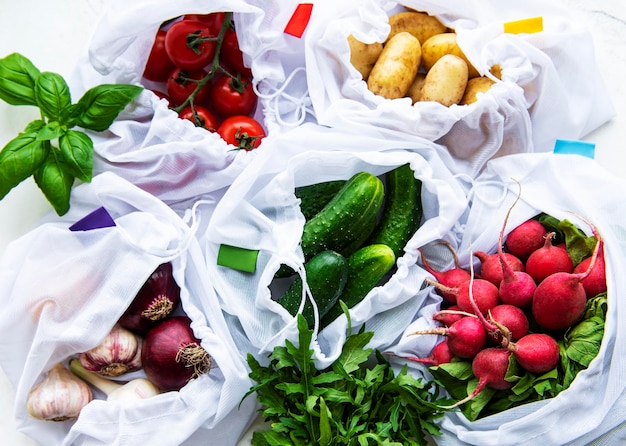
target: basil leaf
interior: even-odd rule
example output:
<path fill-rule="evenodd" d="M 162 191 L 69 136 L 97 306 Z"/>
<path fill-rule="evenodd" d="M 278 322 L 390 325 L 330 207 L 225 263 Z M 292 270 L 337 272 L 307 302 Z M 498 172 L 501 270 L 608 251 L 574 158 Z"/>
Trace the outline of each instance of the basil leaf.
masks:
<path fill-rule="evenodd" d="M 40 131 L 46 124 L 44 120 L 34 120 L 27 125 L 23 133 L 35 133 Z"/>
<path fill-rule="evenodd" d="M 89 136 L 81 132 L 70 130 L 59 138 L 59 146 L 61 155 L 68 171 L 74 176 L 84 182 L 90 182 L 92 178 L 93 162 L 93 142 Z"/>
<path fill-rule="evenodd" d="M 0 199 L 4 197 L 11 189 L 33 174 L 44 162 L 49 151 L 49 145 L 47 142 L 38 140 L 36 133 L 20 134 L 8 143 L 0 153 Z"/>
<path fill-rule="evenodd" d="M 35 97 L 38 105 L 43 115 L 53 120 L 64 122 L 63 121 L 68 112 L 68 108 L 71 104 L 71 98 L 69 88 L 63 77 L 56 73 L 44 72 L 39 76 L 35 85 Z"/>
<path fill-rule="evenodd" d="M 14 105 L 37 105 L 35 97 L 35 85 L 40 73 L 30 60 L 18 53 L 13 53 L 0 60 L 0 98 L 9 104 Z"/>
<path fill-rule="evenodd" d="M 38 131 L 37 134 L 37 139 L 43 141 L 49 141 L 58 138 L 66 132 L 67 130 L 65 126 L 61 126 L 58 122 L 53 121 L 43 125 Z"/>
<path fill-rule="evenodd" d="M 95 87 L 87 91 L 81 98 L 78 103 L 81 112 L 77 120 L 77 125 L 90 130 L 99 131 L 103 131 L 108 128 L 123 109 L 135 98 L 140 94 L 143 88 L 138 86 L 115 84 L 104 84 Z"/>
<path fill-rule="evenodd" d="M 51 152 L 41 167 L 33 175 L 34 179 L 46 198 L 56 211 L 58 215 L 64 215 L 69 210 L 70 204 L 70 194 L 74 178 L 65 168 L 62 163 L 57 160 L 52 152 Z"/>

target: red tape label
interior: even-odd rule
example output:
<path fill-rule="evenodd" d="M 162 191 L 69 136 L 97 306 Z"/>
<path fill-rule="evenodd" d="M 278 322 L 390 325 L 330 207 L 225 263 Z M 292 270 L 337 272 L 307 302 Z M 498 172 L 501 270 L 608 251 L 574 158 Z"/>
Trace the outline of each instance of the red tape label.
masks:
<path fill-rule="evenodd" d="M 284 29 L 284 33 L 289 34 L 298 38 L 301 38 L 309 22 L 311 16 L 313 5 L 312 3 L 300 3 L 296 8 L 292 16 Z"/>

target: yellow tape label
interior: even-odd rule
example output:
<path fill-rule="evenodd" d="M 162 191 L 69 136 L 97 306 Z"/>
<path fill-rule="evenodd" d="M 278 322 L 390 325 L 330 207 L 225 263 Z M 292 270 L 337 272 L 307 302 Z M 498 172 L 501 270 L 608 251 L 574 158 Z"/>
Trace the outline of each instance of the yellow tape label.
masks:
<path fill-rule="evenodd" d="M 508 22 L 504 23 L 504 32 L 514 34 L 531 33 L 535 33 L 543 31 L 543 17 L 540 16 L 538 17 L 529 18 L 521 20 Z"/>

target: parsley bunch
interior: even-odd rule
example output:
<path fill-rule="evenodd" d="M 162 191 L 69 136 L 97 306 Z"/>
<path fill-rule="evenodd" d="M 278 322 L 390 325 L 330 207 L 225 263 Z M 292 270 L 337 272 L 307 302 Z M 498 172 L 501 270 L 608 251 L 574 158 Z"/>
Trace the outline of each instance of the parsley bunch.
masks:
<path fill-rule="evenodd" d="M 318 445 L 322 446 L 341 445 L 377 445 L 398 446 L 427 444 L 426 434 L 440 435 L 440 430 L 434 421 L 443 416 L 446 409 L 442 408 L 449 400 L 439 399 L 436 384 L 410 376 L 406 364 L 397 375 L 381 353 L 365 347 L 375 333 L 362 330 L 347 337 L 339 358 L 326 370 L 317 370 L 313 360 L 313 351 L 310 347 L 313 334 L 302 315 L 298 315 L 299 347 L 287 340 L 286 345 L 276 347 L 269 357 L 269 366 L 263 366 L 249 353 L 247 359 L 251 371 L 250 376 L 256 383 L 243 398 L 255 392 L 262 407 L 261 412 L 271 424 L 271 430 L 253 433 L 252 445 Z"/>
<path fill-rule="evenodd" d="M 93 142 L 87 134 L 71 128 L 78 127 L 99 132 L 106 130 L 118 115 L 144 89 L 138 86 L 119 84 L 106 84 L 97 86 L 87 91 L 77 103 L 73 103 L 67 83 L 58 73 L 42 72 L 28 59 L 17 52 L 0 59 L 0 99 L 11 105 L 27 105 L 39 107 L 41 118 L 33 121 L 0 151 L 0 199 L 21 182 L 31 176 L 59 215 L 65 214 L 69 209 L 71 187 L 76 178 L 85 182 L 91 181 L 93 161 Z"/>

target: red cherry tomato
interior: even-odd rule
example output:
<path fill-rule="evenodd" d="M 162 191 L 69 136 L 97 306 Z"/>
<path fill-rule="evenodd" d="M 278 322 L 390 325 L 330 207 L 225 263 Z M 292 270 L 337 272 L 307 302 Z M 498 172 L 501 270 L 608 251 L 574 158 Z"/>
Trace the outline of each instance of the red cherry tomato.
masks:
<path fill-rule="evenodd" d="M 207 72 L 203 70 L 185 70 L 177 68 L 171 72 L 166 84 L 168 94 L 172 101 L 174 106 L 182 105 L 195 90 L 200 80 L 207 76 Z M 210 83 L 207 83 L 197 92 L 193 99 L 194 104 L 200 105 L 205 104 L 208 100 L 210 92 Z"/>
<path fill-rule="evenodd" d="M 173 24 L 166 33 L 165 40 L 165 48 L 168 55 L 171 60 L 177 67 L 188 70 L 196 70 L 205 67 L 211 63 L 215 54 L 216 46 L 215 35 L 212 35 L 208 27 L 200 22 L 189 20 L 182 20 Z"/>
<path fill-rule="evenodd" d="M 266 135 L 265 131 L 261 124 L 253 118 L 249 116 L 243 116 L 239 115 L 229 117 L 224 120 L 217 129 L 217 133 L 229 144 L 233 145 L 238 149 L 242 149 L 249 151 L 258 147 L 262 140 Z"/>
<path fill-rule="evenodd" d="M 214 110 L 223 118 L 236 115 L 251 115 L 256 107 L 257 97 L 253 89 L 250 80 L 245 78 L 232 78 L 228 76 L 223 76 L 214 80 L 210 93 L 210 103 Z"/>
<path fill-rule="evenodd" d="M 165 49 L 165 41 L 166 31 L 163 30 L 159 30 L 156 35 L 149 55 L 143 73 L 143 77 L 149 80 L 157 82 L 162 82 L 166 81 L 169 74 L 175 67 L 174 63 L 170 59 Z"/>
<path fill-rule="evenodd" d="M 212 35 L 217 36 L 226 17 L 226 12 L 213 12 L 215 13 L 201 14 L 188 14 L 184 15 L 183 20 L 191 20 L 195 21 L 200 22 L 207 26 L 211 34 Z"/>
<path fill-rule="evenodd" d="M 220 58 L 223 64 L 236 75 L 237 74 L 247 77 L 251 77 L 252 73 L 249 67 L 245 66 L 243 59 L 243 54 L 239 46 L 238 39 L 235 31 L 230 30 L 225 34 L 220 53 Z"/>
<path fill-rule="evenodd" d="M 179 117 L 182 119 L 186 119 L 192 121 L 196 127 L 202 127 L 212 132 L 216 131 L 218 127 L 218 121 L 216 117 L 206 107 L 200 106 L 195 106 L 192 108 L 191 106 L 187 106 L 179 112 Z"/>

